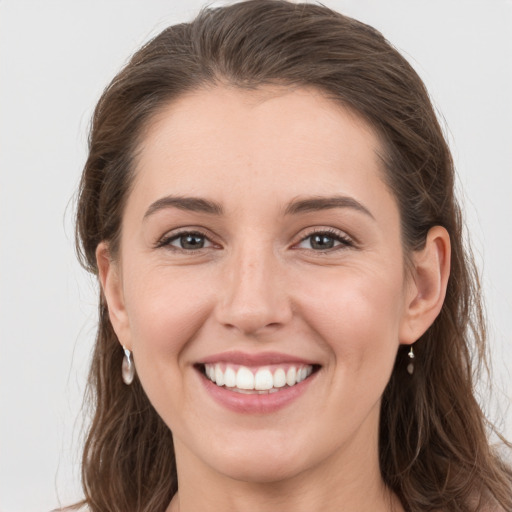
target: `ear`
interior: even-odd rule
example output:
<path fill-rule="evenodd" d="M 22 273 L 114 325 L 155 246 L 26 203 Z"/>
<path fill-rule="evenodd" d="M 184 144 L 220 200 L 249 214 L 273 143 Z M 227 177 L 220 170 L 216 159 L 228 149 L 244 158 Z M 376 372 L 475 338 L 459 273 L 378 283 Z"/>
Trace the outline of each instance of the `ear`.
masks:
<path fill-rule="evenodd" d="M 399 339 L 400 343 L 410 345 L 420 338 L 432 324 L 441 310 L 445 298 L 448 279 L 450 272 L 450 257 L 451 251 L 450 238 L 446 229 L 440 226 L 435 226 L 429 230 L 423 249 L 414 252 L 412 256 L 412 269 L 408 278 L 404 316 L 402 320 Z"/>
<path fill-rule="evenodd" d="M 131 338 L 128 317 L 125 306 L 121 275 L 118 263 L 113 260 L 106 242 L 101 242 L 96 249 L 96 259 L 101 287 L 107 304 L 110 320 L 114 330 L 121 344 L 128 349 L 132 350 Z"/>

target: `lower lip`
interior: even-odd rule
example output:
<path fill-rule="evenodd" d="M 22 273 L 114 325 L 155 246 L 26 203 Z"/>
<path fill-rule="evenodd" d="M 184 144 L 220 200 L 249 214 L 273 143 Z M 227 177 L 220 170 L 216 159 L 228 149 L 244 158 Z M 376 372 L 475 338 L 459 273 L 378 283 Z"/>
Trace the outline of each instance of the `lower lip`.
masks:
<path fill-rule="evenodd" d="M 204 374 L 200 373 L 201 380 L 208 393 L 217 403 L 234 412 L 246 414 L 268 414 L 284 408 L 300 397 L 304 393 L 315 378 L 318 372 L 316 372 L 301 382 L 290 387 L 284 388 L 276 392 L 265 394 L 249 394 L 232 391 L 228 388 L 218 386 L 209 380 Z"/>

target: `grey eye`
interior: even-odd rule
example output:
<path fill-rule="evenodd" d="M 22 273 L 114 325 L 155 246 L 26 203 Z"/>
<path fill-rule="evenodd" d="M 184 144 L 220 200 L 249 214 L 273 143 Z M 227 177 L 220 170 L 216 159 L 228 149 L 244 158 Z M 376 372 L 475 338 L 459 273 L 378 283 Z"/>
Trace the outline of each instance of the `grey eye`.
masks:
<path fill-rule="evenodd" d="M 327 251 L 338 248 L 349 247 L 353 245 L 350 239 L 346 238 L 340 234 L 327 232 L 317 232 L 305 237 L 298 245 L 299 248 L 304 249 L 308 249 L 316 251 Z"/>
<path fill-rule="evenodd" d="M 311 248 L 317 250 L 324 250 L 333 248 L 335 244 L 335 240 L 333 237 L 323 234 L 316 234 L 309 237 L 310 243 Z"/>
<path fill-rule="evenodd" d="M 203 235 L 199 233 L 183 233 L 169 240 L 168 244 L 172 246 L 180 249 L 189 250 L 198 250 L 210 246 L 211 242 Z"/>

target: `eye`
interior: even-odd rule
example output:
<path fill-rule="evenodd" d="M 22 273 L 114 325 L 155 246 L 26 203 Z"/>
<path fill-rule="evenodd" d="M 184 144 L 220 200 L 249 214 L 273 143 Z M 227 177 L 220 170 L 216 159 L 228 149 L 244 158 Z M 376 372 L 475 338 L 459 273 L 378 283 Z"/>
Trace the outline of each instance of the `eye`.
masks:
<path fill-rule="evenodd" d="M 195 251 L 212 246 L 212 242 L 203 234 L 199 232 L 183 232 L 171 235 L 164 238 L 158 243 L 158 247 L 168 247 L 186 251 Z"/>
<path fill-rule="evenodd" d="M 297 246 L 297 248 L 314 250 L 315 251 L 322 252 L 333 250 L 344 247 L 352 247 L 353 243 L 348 237 L 344 236 L 339 233 L 331 231 L 319 231 L 311 234 L 301 240 Z"/>

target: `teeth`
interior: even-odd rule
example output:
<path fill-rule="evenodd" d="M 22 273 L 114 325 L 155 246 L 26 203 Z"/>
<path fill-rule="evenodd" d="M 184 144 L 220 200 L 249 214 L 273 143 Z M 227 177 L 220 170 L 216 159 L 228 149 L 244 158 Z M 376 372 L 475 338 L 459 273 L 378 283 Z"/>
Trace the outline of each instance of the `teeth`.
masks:
<path fill-rule="evenodd" d="M 297 372 L 296 368 L 292 366 L 288 370 L 286 374 L 286 382 L 288 386 L 292 386 L 297 382 L 296 380 L 296 376 Z"/>
<path fill-rule="evenodd" d="M 275 372 L 273 376 L 273 387 L 278 388 L 284 387 L 286 384 L 286 375 L 283 369 L 282 368 L 278 368 Z"/>
<path fill-rule="evenodd" d="M 228 367 L 224 373 L 224 384 L 226 387 L 230 387 L 232 388 L 236 387 L 236 374 L 232 367 Z"/>
<path fill-rule="evenodd" d="M 278 391 L 285 386 L 289 387 L 301 382 L 312 374 L 313 369 L 312 365 L 277 367 L 273 368 L 265 367 L 260 368 L 255 371 L 247 367 L 241 366 L 232 366 L 228 364 L 204 364 L 206 377 L 219 386 L 224 386 L 241 393 L 270 393 Z"/>
<path fill-rule="evenodd" d="M 224 374 L 221 369 L 218 365 L 215 369 L 215 381 L 218 386 L 223 386 L 224 384 Z"/>
<path fill-rule="evenodd" d="M 236 375 L 236 387 L 240 389 L 246 390 L 250 390 L 254 389 L 254 375 L 249 369 L 244 367 L 240 367 Z M 216 374 L 219 367 L 220 370 L 220 365 L 216 367 Z"/>
<path fill-rule="evenodd" d="M 271 372 L 267 369 L 259 369 L 255 375 L 254 384 L 254 389 L 259 390 L 268 390 L 274 387 L 273 377 Z"/>

